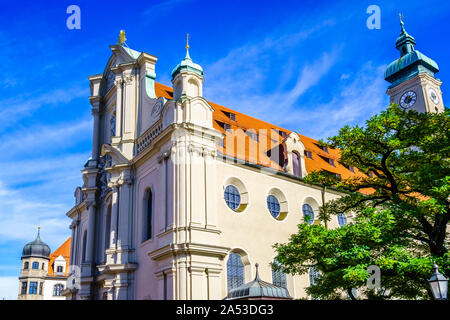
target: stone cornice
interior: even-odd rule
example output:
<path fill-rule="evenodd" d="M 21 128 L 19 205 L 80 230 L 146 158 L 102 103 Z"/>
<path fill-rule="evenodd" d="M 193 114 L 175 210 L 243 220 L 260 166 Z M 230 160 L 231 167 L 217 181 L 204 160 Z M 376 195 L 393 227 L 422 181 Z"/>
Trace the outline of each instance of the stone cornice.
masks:
<path fill-rule="evenodd" d="M 103 274 L 110 274 L 123 273 L 131 271 L 137 269 L 138 264 L 136 263 L 127 263 L 125 264 L 112 264 L 97 266 L 97 269 Z"/>
<path fill-rule="evenodd" d="M 66 216 L 72 219 L 74 219 L 76 213 L 80 213 L 86 210 L 86 200 L 84 200 L 84 201 L 77 205 L 76 205 L 69 210 L 66 214 Z M 77 225 L 79 223 L 78 221 Z"/>
<path fill-rule="evenodd" d="M 161 260 L 165 258 L 179 255 L 192 254 L 207 256 L 222 258 L 226 256 L 231 248 L 219 246 L 205 244 L 189 243 L 183 243 L 181 244 L 170 244 L 158 249 L 148 253 L 149 257 L 154 260 Z"/>

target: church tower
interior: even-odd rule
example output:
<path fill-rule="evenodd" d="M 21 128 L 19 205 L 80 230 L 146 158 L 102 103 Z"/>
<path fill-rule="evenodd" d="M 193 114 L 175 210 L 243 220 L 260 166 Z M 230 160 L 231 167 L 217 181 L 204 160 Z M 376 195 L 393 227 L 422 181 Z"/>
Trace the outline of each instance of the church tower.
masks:
<path fill-rule="evenodd" d="M 444 106 L 440 87 L 442 83 L 439 79 L 435 78 L 435 74 L 440 71 L 436 62 L 415 49 L 415 39 L 407 33 L 400 15 L 401 32 L 396 41 L 396 47 L 400 52 L 400 58 L 390 63 L 385 73 L 385 79 L 392 84 L 388 88 L 387 93 L 390 97 L 390 103 L 395 103 L 405 109 L 412 109 L 421 112 L 444 112 Z"/>
<path fill-rule="evenodd" d="M 43 289 L 45 278 L 47 274 L 49 261 L 49 256 L 51 252 L 49 246 L 40 239 L 40 231 L 38 228 L 38 233 L 36 239 L 24 246 L 21 259 L 22 263 L 21 273 L 19 278 L 20 284 L 18 300 L 41 300 L 44 298 Z"/>

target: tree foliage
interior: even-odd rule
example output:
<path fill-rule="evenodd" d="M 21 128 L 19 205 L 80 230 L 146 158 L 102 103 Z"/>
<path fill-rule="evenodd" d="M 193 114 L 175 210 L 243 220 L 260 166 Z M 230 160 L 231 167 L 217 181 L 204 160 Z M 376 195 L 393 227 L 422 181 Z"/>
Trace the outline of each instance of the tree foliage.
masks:
<path fill-rule="evenodd" d="M 308 289 L 310 294 L 327 299 L 340 297 L 342 292 L 357 288 L 364 293 L 365 297 L 376 299 L 397 298 L 413 299 L 431 297 L 427 280 L 431 277 L 433 260 L 440 266 L 440 271 L 448 277 L 450 273 L 449 253 L 446 244 L 448 237 L 447 227 L 450 219 L 449 204 L 450 186 L 449 145 L 450 127 L 449 110 L 438 114 L 403 110 L 396 105 L 390 105 L 388 109 L 366 121 L 366 126 L 343 127 L 337 136 L 329 138 L 327 142 L 320 141 L 322 145 L 340 150 L 340 164 L 357 168 L 359 172 L 354 177 L 340 180 L 324 171 L 310 173 L 306 178 L 305 182 L 331 187 L 343 193 L 342 197 L 328 202 L 320 208 L 319 216 L 322 221 L 328 221 L 339 213 L 351 213 L 354 217 L 353 222 L 341 228 L 330 230 L 321 225 L 300 224 L 298 233 L 291 236 L 289 243 L 274 245 L 278 252 L 277 260 L 283 265 L 286 272 L 296 274 L 306 273 L 312 264 L 322 273 L 320 279 Z M 366 282 L 370 275 L 367 271 L 368 265 L 375 265 L 381 268 L 381 290 L 367 289 Z"/>

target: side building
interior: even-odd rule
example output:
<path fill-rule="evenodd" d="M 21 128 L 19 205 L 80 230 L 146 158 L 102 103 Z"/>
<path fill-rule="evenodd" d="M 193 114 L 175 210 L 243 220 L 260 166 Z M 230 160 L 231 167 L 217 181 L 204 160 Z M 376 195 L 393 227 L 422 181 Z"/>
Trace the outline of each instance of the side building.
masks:
<path fill-rule="evenodd" d="M 35 240 L 29 243 L 24 246 L 21 259 L 22 261 L 21 273 L 19 279 L 20 286 L 19 291 L 18 300 L 64 300 L 65 298 L 62 293 L 66 285 L 70 256 L 71 238 L 67 239 L 57 250 L 52 253 L 49 246 L 40 239 L 40 230 Z"/>

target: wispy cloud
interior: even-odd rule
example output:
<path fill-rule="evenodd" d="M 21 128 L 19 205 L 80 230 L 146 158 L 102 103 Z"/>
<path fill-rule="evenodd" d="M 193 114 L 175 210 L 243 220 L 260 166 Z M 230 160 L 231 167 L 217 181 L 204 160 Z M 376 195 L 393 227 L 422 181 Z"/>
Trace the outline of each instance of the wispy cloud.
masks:
<path fill-rule="evenodd" d="M 20 130 L 16 130 L 2 136 L 0 143 L 0 153 L 4 155 L 3 159 L 8 158 L 12 158 L 19 155 L 22 159 L 37 153 L 40 154 L 49 150 L 49 149 L 61 151 L 65 147 L 72 145 L 78 141 L 85 140 L 89 138 L 92 132 L 92 119 L 82 119 L 76 121 L 65 123 L 59 123 L 51 125 L 38 125 Z"/>
<path fill-rule="evenodd" d="M 85 87 L 76 87 L 56 89 L 46 93 L 33 97 L 17 97 L 0 100 L 0 119 L 2 119 L 2 126 L 0 130 L 4 130 L 13 126 L 19 120 L 25 117 L 32 115 L 34 112 L 47 105 L 66 104 L 77 98 L 83 97 L 87 97 L 89 93 L 88 89 Z"/>
<path fill-rule="evenodd" d="M 360 125 L 364 123 L 367 118 L 379 112 L 387 106 L 389 98 L 385 95 L 386 85 L 383 76 L 386 65 L 374 66 L 371 62 L 367 62 L 354 73 L 343 79 L 336 87 L 335 93 L 330 101 L 324 104 L 320 104 L 307 109 L 298 109 L 289 116 L 284 122 L 302 134 L 316 138 L 325 138 L 337 134 L 339 129 L 345 125 Z"/>

